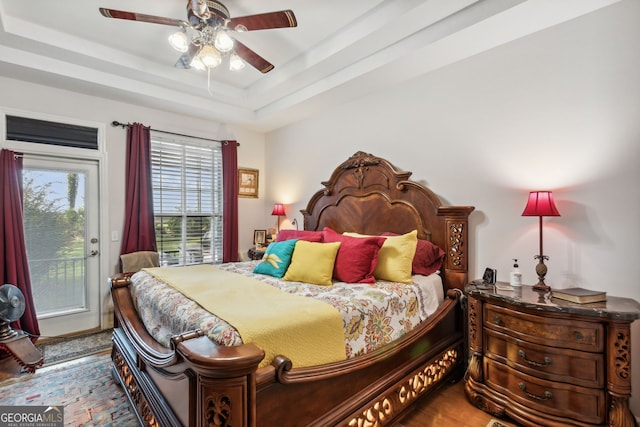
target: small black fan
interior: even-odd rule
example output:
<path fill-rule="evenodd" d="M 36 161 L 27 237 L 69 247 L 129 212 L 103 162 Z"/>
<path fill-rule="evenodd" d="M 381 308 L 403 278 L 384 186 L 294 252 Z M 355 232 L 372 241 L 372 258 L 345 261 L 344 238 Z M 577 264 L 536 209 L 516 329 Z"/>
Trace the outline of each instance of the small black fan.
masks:
<path fill-rule="evenodd" d="M 25 310 L 25 299 L 23 293 L 15 285 L 5 284 L 0 287 L 0 341 L 12 338 L 16 336 L 17 332 L 10 327 L 10 323 L 20 319 Z"/>

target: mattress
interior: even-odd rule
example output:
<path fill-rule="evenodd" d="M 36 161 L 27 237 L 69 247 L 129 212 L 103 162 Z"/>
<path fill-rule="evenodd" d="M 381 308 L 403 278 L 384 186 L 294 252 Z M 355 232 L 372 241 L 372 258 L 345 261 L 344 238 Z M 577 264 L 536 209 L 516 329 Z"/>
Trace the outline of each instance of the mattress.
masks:
<path fill-rule="evenodd" d="M 284 291 L 320 300 L 335 307 L 342 316 L 345 335 L 345 357 L 349 358 L 375 350 L 401 337 L 431 315 L 445 299 L 441 277 L 437 274 L 426 276 L 414 275 L 412 284 L 379 281 L 374 284 L 354 284 L 334 282 L 332 286 L 322 286 L 299 282 L 287 282 L 270 276 L 252 273 L 259 260 L 217 265 L 220 269 L 246 275 L 269 284 Z M 130 290 L 140 318 L 151 336 L 163 346 L 169 347 L 172 336 L 199 328 L 213 341 L 220 345 L 230 346 L 243 344 L 242 338 L 235 328 L 224 320 L 209 312 L 174 289 L 143 270 L 133 275 Z"/>

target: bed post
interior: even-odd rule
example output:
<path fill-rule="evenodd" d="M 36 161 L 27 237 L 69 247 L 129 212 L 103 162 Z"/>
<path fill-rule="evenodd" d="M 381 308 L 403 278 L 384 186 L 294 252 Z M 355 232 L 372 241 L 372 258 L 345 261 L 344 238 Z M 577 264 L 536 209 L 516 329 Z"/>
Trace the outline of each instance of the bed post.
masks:
<path fill-rule="evenodd" d="M 448 288 L 463 289 L 468 280 L 468 216 L 474 210 L 474 206 L 440 206 L 438 209 L 438 216 L 443 216 L 446 224 L 445 254 L 445 260 L 443 265 L 445 284 Z"/>
<path fill-rule="evenodd" d="M 214 345 L 205 335 L 194 339 L 190 339 L 177 343 L 176 349 L 190 369 L 196 373 L 197 381 L 196 385 L 197 405 L 196 427 L 215 426 L 253 427 L 257 426 L 256 411 L 256 371 L 260 362 L 264 357 L 264 351 L 254 344 L 245 344 L 241 346 L 226 347 Z"/>

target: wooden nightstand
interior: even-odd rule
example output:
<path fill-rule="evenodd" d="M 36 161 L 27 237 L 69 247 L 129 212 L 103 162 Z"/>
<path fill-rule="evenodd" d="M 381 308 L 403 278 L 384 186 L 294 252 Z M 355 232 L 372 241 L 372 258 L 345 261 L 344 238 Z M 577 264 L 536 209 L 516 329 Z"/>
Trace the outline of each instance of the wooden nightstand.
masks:
<path fill-rule="evenodd" d="M 630 324 L 640 316 L 640 304 L 632 299 L 608 296 L 605 303 L 578 304 L 550 297 L 549 293 L 538 293 L 529 286 L 518 287 L 511 291 L 498 291 L 492 286 L 482 290 L 472 284 L 464 288 L 468 299 L 468 327 L 470 358 L 465 380 L 465 391 L 469 400 L 479 408 L 497 416 L 506 415 L 527 426 L 636 426 L 635 420 L 628 407 L 628 400 L 631 393 L 631 371 Z"/>

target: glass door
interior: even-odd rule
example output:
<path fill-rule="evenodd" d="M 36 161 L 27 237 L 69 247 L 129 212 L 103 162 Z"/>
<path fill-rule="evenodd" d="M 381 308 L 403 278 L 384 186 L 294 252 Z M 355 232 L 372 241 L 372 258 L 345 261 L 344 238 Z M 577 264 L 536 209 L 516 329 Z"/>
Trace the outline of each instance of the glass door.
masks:
<path fill-rule="evenodd" d="M 47 337 L 73 333 L 99 327 L 100 323 L 99 278 L 99 223 L 98 166 L 94 161 L 67 159 L 56 159 L 25 155 L 23 171 L 23 193 L 25 237 L 35 306 L 42 336 Z"/>

